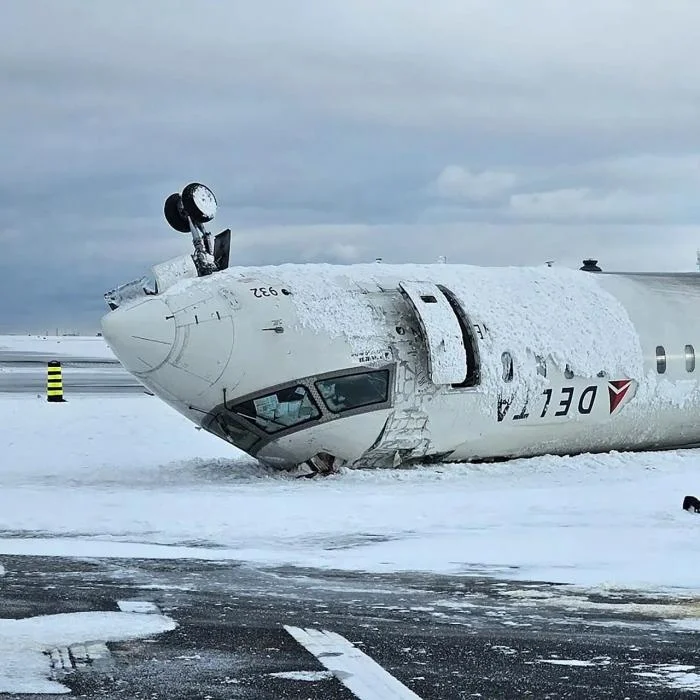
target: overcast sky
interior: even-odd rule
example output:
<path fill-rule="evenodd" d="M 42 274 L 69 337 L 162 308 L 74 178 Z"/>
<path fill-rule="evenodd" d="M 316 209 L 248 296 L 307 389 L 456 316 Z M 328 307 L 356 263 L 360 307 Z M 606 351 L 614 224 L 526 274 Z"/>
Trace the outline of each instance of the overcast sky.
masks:
<path fill-rule="evenodd" d="M 226 0 L 118 0 L 3 0 L 0 33 L 0 331 L 98 330 L 105 290 L 144 274 L 152 264 L 190 251 L 188 238 L 170 230 L 161 215 L 164 197 L 194 180 L 211 186 L 220 203 L 217 227 L 234 229 L 232 261 L 243 265 L 300 261 L 434 261 L 443 254 L 449 261 L 488 265 L 539 264 L 549 260 L 576 267 L 584 256 L 597 257 L 605 269 L 693 270 L 700 241 L 700 3 L 695 0 L 587 0 L 578 4 L 553 0 Z"/>

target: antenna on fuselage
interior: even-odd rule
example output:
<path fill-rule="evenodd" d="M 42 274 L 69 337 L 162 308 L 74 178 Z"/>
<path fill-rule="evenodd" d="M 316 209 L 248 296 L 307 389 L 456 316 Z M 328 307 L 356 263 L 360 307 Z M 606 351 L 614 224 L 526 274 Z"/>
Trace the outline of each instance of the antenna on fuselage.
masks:
<path fill-rule="evenodd" d="M 217 201 L 212 191 L 207 187 L 199 183 L 190 183 L 183 190 L 181 194 L 177 193 L 172 194 L 165 200 L 164 215 L 169 225 L 178 232 L 191 234 L 194 251 L 192 258 L 199 276 L 205 276 L 228 267 L 231 230 L 227 229 L 216 236 L 213 247 L 211 234 L 203 225 L 213 220 L 217 210 Z"/>

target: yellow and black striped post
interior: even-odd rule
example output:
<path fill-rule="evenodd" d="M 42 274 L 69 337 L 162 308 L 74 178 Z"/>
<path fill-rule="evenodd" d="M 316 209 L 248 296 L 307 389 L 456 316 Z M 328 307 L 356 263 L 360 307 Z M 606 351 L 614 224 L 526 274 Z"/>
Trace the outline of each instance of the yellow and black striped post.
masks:
<path fill-rule="evenodd" d="M 47 402 L 64 402 L 63 393 L 62 372 L 61 363 L 57 361 L 49 361 L 47 371 Z"/>

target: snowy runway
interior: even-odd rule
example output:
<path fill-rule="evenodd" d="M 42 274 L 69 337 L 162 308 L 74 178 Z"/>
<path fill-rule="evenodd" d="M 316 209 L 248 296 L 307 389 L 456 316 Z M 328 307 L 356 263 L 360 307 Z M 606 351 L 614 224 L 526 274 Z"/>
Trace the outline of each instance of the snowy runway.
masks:
<path fill-rule="evenodd" d="M 229 562 L 50 558 L 5 556 L 6 573 L 0 587 L 6 617 L 16 617 L 17 624 L 2 623 L 11 653 L 1 654 L 0 681 L 27 689 L 57 691 L 56 682 L 81 697 L 187 700 L 198 698 L 275 700 L 300 696 L 312 700 L 384 700 L 388 697 L 450 700 L 468 697 L 584 697 L 605 698 L 676 698 L 680 690 L 700 690 L 696 622 L 692 602 L 651 595 L 628 596 L 573 593 L 568 587 L 427 574 L 358 574 L 279 567 L 262 569 Z"/>
<path fill-rule="evenodd" d="M 13 393 L 30 393 L 41 396 L 45 394 L 47 381 L 47 362 L 54 359 L 63 363 L 63 388 L 69 393 L 116 393 L 143 394 L 143 388 L 137 380 L 123 369 L 100 338 L 85 338 L 49 339 L 21 337 L 5 339 L 0 335 L 0 394 Z"/>
<path fill-rule="evenodd" d="M 487 465 L 443 465 L 401 471 L 347 472 L 326 479 L 306 480 L 270 471 L 200 430 L 152 397 L 74 397 L 64 405 L 49 404 L 40 399 L 13 395 L 0 398 L 4 443 L 0 479 L 0 552 L 60 555 L 190 557 L 378 572 L 407 571 L 495 575 L 593 586 L 700 591 L 700 577 L 695 566 L 700 519 L 680 510 L 681 499 L 699 486 L 700 453 L 694 450 L 654 453 L 546 457 Z"/>

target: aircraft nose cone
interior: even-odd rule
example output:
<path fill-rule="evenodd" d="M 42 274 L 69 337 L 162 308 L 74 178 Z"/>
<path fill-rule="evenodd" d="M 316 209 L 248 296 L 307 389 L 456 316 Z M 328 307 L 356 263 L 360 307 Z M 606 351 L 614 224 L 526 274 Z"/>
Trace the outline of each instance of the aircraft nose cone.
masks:
<path fill-rule="evenodd" d="M 150 298 L 131 306 L 120 307 L 104 316 L 102 320 L 103 336 L 122 364 L 131 372 L 144 374 L 157 368 L 165 362 L 172 349 L 176 333 L 175 321 L 169 308 L 162 300 Z"/>

